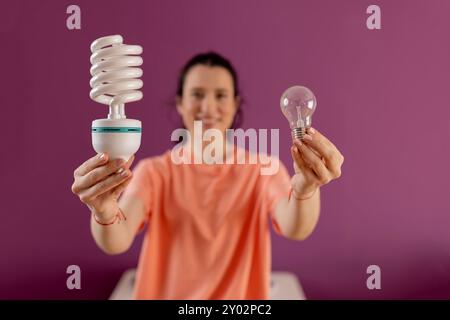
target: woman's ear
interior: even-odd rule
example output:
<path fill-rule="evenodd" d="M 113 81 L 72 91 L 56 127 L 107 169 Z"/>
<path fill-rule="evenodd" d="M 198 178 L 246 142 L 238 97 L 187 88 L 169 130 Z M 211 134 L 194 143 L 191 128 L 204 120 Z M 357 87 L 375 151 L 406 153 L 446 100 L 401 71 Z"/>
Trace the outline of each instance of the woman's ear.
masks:
<path fill-rule="evenodd" d="M 182 104 L 181 106 L 182 98 L 179 96 L 177 96 L 176 99 L 176 108 L 179 115 L 182 116 Z"/>

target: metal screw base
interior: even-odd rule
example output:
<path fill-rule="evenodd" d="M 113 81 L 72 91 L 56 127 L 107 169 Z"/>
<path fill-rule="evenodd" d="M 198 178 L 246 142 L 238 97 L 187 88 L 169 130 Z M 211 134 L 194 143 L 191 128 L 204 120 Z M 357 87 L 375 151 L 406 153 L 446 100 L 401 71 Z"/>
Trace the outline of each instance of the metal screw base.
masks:
<path fill-rule="evenodd" d="M 292 129 L 291 133 L 292 135 L 292 139 L 303 139 L 303 137 L 306 133 L 306 128 L 302 127 L 298 128 L 296 128 Z"/>

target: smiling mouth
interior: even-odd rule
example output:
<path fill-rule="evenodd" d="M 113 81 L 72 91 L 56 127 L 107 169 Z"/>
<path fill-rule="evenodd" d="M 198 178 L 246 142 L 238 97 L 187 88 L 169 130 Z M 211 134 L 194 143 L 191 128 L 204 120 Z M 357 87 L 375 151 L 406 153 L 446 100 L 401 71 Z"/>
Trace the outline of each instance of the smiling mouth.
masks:
<path fill-rule="evenodd" d="M 211 126 L 219 122 L 221 120 L 217 118 L 197 118 L 196 121 L 202 121 L 202 124 L 206 126 Z"/>

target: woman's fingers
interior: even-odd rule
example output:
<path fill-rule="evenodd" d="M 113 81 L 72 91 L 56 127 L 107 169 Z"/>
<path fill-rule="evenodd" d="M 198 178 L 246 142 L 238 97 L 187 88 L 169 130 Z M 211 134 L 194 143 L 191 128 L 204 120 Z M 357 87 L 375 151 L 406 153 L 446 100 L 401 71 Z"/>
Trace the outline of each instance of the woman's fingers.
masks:
<path fill-rule="evenodd" d="M 332 151 L 332 146 L 323 140 L 319 133 L 317 133 L 313 135 L 307 134 L 304 135 L 302 142 L 309 146 L 312 150 L 316 151 L 316 154 L 324 158 L 327 163 L 330 158 Z"/>
<path fill-rule="evenodd" d="M 111 161 L 106 164 L 96 167 L 82 176 L 75 176 L 75 182 L 72 187 L 72 192 L 76 194 L 80 193 L 84 190 L 89 188 L 95 185 L 95 184 L 116 172 L 119 173 L 129 168 L 135 158 L 133 154 L 127 162 L 121 159 L 116 159 Z M 83 173 L 85 169 L 91 166 L 95 166 L 94 162 L 89 163 L 89 162 L 92 158 L 85 162 L 86 166 L 80 166 L 80 168 L 85 168 L 77 173 L 79 174 Z"/>
<path fill-rule="evenodd" d="M 324 158 L 325 164 L 329 171 L 331 171 L 334 176 L 338 177 L 340 174 L 340 168 L 343 162 L 344 158 L 334 144 L 330 142 L 327 138 L 315 129 L 309 128 L 308 130 L 308 134 L 305 135 L 303 142 L 313 149 L 313 150 L 317 150 L 320 156 Z"/>
<path fill-rule="evenodd" d="M 321 158 L 315 153 L 306 145 L 299 140 L 295 138 L 294 143 L 300 152 L 306 164 L 314 171 L 318 178 L 320 184 L 324 184 L 328 183 L 331 179 L 329 172 L 327 168 Z"/>
<path fill-rule="evenodd" d="M 92 199 L 114 188 L 122 183 L 131 176 L 131 170 L 125 169 L 120 173 L 115 173 L 111 175 L 107 178 L 97 183 L 91 187 L 81 192 L 80 192 L 79 196 L 81 201 L 86 203 L 92 201 Z"/>
<path fill-rule="evenodd" d="M 78 187 L 81 190 L 89 188 L 110 175 L 116 173 L 120 173 L 130 167 L 134 159 L 134 155 L 126 162 L 121 159 L 116 159 L 103 166 L 95 168 L 84 176 L 80 177 Z"/>
<path fill-rule="evenodd" d="M 128 159 L 125 165 L 125 166 L 127 169 L 131 167 L 131 165 L 133 162 L 135 158 L 135 157 L 134 153 L 130 158 L 131 159 Z"/>
<path fill-rule="evenodd" d="M 83 176 L 97 167 L 102 165 L 106 163 L 107 162 L 109 157 L 106 153 L 101 153 L 103 154 L 98 154 L 95 156 L 87 160 L 74 171 L 74 175 L 75 179 L 78 176 Z"/>
<path fill-rule="evenodd" d="M 292 146 L 291 149 L 291 153 L 294 160 L 294 169 L 296 174 L 300 173 L 300 171 L 304 175 L 309 179 L 318 183 L 318 179 L 315 173 L 309 169 L 309 167 L 299 152 L 296 146 Z"/>
<path fill-rule="evenodd" d="M 315 129 L 309 128 L 308 130 L 308 134 L 305 134 L 302 140 L 298 139 L 294 140 L 294 145 L 291 149 L 291 153 L 294 160 L 294 168 L 297 173 L 302 173 L 305 178 L 310 181 L 314 181 L 319 186 L 323 185 L 340 176 L 340 169 L 343 162 L 343 156 L 330 141 Z M 301 176 L 295 175 L 298 179 Z"/>
<path fill-rule="evenodd" d="M 290 151 L 291 151 L 291 155 L 294 161 L 294 165 L 295 169 L 298 169 L 303 166 L 303 162 L 299 156 L 298 151 L 295 145 L 292 145 Z"/>
<path fill-rule="evenodd" d="M 300 154 L 296 146 L 294 144 L 291 148 L 291 154 L 294 161 L 294 169 L 296 173 L 302 168 L 308 168 L 308 166 L 303 159 Z"/>
<path fill-rule="evenodd" d="M 116 199 L 117 199 L 129 184 L 131 182 L 132 174 L 132 172 L 129 177 L 124 181 L 113 189 L 112 193 L 113 193 Z"/>
<path fill-rule="evenodd" d="M 125 170 L 125 162 L 121 159 L 115 159 L 102 166 L 94 168 L 94 169 L 83 176 L 78 177 L 77 185 L 77 189 L 80 191 L 87 189 L 93 186 L 102 180 L 114 173 L 117 172 L 119 173 Z"/>

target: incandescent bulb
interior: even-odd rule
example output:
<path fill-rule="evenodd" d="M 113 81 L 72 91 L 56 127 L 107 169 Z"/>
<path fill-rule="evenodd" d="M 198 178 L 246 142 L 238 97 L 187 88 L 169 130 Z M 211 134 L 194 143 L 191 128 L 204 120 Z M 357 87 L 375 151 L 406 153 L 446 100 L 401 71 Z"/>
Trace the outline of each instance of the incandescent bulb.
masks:
<path fill-rule="evenodd" d="M 294 86 L 287 89 L 282 95 L 280 101 L 280 105 L 282 112 L 288 121 L 291 129 L 293 139 L 302 139 L 305 133 L 307 128 L 311 127 L 312 121 L 312 116 L 316 108 L 316 99 L 312 91 L 305 87 L 301 86 Z"/>

